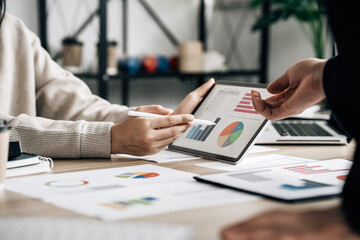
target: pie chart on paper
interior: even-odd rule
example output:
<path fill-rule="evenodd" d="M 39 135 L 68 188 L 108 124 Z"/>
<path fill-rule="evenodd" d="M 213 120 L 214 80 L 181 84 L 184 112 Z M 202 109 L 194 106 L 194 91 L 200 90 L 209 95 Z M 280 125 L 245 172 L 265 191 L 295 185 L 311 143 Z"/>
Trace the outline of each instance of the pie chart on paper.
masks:
<path fill-rule="evenodd" d="M 151 178 L 159 176 L 159 174 L 154 172 L 135 172 L 133 173 L 123 173 L 119 175 L 116 175 L 116 177 L 126 179 L 138 179 Z"/>
<path fill-rule="evenodd" d="M 244 125 L 242 122 L 238 121 L 236 122 L 234 122 L 227 126 L 220 134 L 217 141 L 218 146 L 224 148 L 222 147 L 226 147 L 234 143 L 241 135 L 244 129 Z"/>

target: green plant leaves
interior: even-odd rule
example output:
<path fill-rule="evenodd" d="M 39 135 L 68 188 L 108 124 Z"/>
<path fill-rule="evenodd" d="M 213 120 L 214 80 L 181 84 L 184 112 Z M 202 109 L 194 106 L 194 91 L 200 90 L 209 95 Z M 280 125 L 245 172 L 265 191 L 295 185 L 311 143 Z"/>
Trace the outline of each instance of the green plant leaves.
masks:
<path fill-rule="evenodd" d="M 314 50 L 316 57 L 322 58 L 324 54 L 324 47 L 325 49 L 323 30 L 324 12 L 325 14 L 323 0 L 254 0 L 250 3 L 252 8 L 257 8 L 263 5 L 264 3 L 269 2 L 271 6 L 271 8 L 268 14 L 259 16 L 252 28 L 252 31 L 262 30 L 264 28 L 274 24 L 279 21 L 284 21 L 292 17 L 294 17 L 300 24 L 305 26 L 301 28 L 310 42 Z"/>
<path fill-rule="evenodd" d="M 301 22 L 310 22 L 318 19 L 322 17 L 324 12 L 323 8 L 323 4 L 321 0 L 254 0 L 250 3 L 252 8 L 256 8 L 265 3 L 265 2 L 269 2 L 272 6 L 270 11 L 269 11 L 268 15 L 259 17 L 253 26 L 253 31 L 261 29 L 265 27 L 273 24 L 281 20 L 286 20 L 291 17 L 295 17 L 295 19 Z"/>

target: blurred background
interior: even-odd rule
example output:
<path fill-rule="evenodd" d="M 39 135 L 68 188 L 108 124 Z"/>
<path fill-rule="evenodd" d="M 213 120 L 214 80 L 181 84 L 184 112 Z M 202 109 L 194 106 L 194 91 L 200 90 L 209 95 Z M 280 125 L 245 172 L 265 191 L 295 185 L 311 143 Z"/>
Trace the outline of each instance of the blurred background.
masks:
<path fill-rule="evenodd" d="M 113 103 L 135 106 L 153 104 L 160 104 L 166 107 L 173 108 L 192 90 L 213 75 L 216 80 L 227 79 L 234 81 L 253 82 L 271 82 L 284 73 L 288 67 L 300 59 L 317 56 L 328 58 L 332 53 L 332 46 L 325 22 L 318 21 L 322 16 L 316 16 L 317 10 L 316 0 L 291 1 L 293 5 L 279 4 L 272 4 L 272 1 L 251 0 L 8 0 L 6 11 L 18 17 L 41 38 L 43 45 L 58 63 L 73 72 L 88 84 L 94 93 L 106 98 Z M 324 33 L 324 37 L 319 40 L 322 50 L 319 54 L 319 41 L 313 41 L 311 34 Z M 309 32 L 308 25 L 313 27 Z M 257 23 L 258 29 L 253 30 Z"/>

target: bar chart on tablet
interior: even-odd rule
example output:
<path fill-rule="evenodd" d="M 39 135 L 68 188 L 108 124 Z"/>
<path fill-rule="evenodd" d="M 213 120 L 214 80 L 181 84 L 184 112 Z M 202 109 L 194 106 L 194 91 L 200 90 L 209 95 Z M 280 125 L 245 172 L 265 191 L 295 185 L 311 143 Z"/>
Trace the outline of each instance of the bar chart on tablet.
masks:
<path fill-rule="evenodd" d="M 185 138 L 188 139 L 197 141 L 204 142 L 216 126 L 217 125 L 212 125 L 204 126 L 200 124 L 192 127 L 189 132 L 186 136 Z M 213 122 L 217 124 L 221 119 L 222 118 L 218 118 Z"/>
<path fill-rule="evenodd" d="M 257 110 L 256 112 L 253 105 L 252 104 L 251 94 L 250 93 L 246 93 L 239 102 L 235 109 L 233 110 L 236 112 L 246 113 L 253 114 L 258 114 Z"/>

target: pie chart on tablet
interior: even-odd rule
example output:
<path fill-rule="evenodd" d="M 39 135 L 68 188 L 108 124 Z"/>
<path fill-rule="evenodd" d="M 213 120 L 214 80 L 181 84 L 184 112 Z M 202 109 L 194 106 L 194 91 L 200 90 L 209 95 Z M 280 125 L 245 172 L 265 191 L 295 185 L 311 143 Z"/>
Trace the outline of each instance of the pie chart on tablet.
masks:
<path fill-rule="evenodd" d="M 244 129 L 244 124 L 240 121 L 236 121 L 238 122 L 234 122 L 227 126 L 220 134 L 217 141 L 218 146 L 224 148 L 222 147 L 226 147 L 234 143 L 241 135 Z"/>

